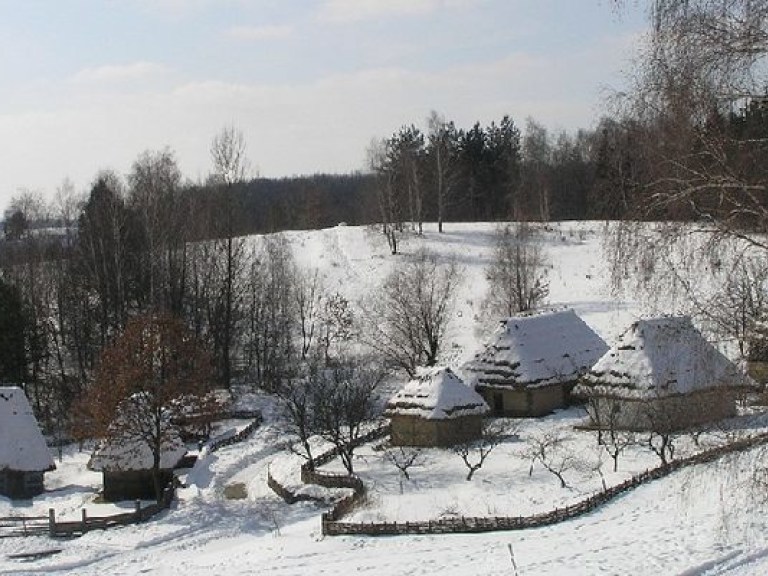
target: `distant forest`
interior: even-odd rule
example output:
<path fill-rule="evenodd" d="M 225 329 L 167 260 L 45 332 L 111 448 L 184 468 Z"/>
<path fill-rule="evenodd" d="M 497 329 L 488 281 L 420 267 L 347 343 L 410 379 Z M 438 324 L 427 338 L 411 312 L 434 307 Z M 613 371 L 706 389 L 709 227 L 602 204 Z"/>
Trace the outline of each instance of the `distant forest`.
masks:
<path fill-rule="evenodd" d="M 24 383 L 38 415 L 46 424 L 63 430 L 73 418 L 71 407 L 89 388 L 103 352 L 136 316 L 164 312 L 178 318 L 210 352 L 216 383 L 228 387 L 239 381 L 256 382 L 272 390 L 291 377 L 296 358 L 306 356 L 307 304 L 328 306 L 326 324 L 335 322 L 346 330 L 352 309 L 338 294 L 323 294 L 312 271 L 298 270 L 285 243 L 277 236 L 260 243 L 246 243 L 244 236 L 259 233 L 377 223 L 395 254 L 402 232 L 421 233 L 423 222 L 437 222 L 440 232 L 453 221 L 543 221 L 577 219 L 680 220 L 705 219 L 724 211 L 736 229 L 757 228 L 763 210 L 736 210 L 722 198 L 720 184 L 703 187 L 695 181 L 681 193 L 661 195 L 659 189 L 682 181 L 681 162 L 670 161 L 682 150 L 688 152 L 690 174 L 711 173 L 719 165 L 698 149 L 711 143 L 702 136 L 717 134 L 728 165 L 749 175 L 763 174 L 765 156 L 731 143 L 763 137 L 768 121 L 764 100 L 756 100 L 736 110 L 711 108 L 708 116 L 686 124 L 675 114 L 649 119 L 605 119 L 593 130 L 551 134 L 534 120 L 527 120 L 522 131 L 509 116 L 485 126 L 458 127 L 433 112 L 424 131 L 411 123 L 370 144 L 365 173 L 271 179 L 247 177 L 246 143 L 237 128 L 226 128 L 211 142 L 212 173 L 205 183 L 185 183 L 172 150 L 148 151 L 138 156 L 127 175 L 100 172 L 84 197 L 65 181 L 50 204 L 30 192 L 16 195 L 6 213 L 0 248 L 0 382 Z"/>

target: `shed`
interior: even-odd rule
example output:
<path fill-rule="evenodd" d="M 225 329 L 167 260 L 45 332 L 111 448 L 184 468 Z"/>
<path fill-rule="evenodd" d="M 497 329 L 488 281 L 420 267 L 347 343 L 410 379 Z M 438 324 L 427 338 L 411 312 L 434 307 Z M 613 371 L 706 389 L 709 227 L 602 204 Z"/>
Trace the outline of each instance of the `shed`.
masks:
<path fill-rule="evenodd" d="M 482 436 L 482 419 L 489 409 L 483 398 L 467 385 L 449 368 L 438 368 L 422 369 L 416 378 L 407 383 L 387 404 L 384 414 L 391 419 L 391 436 L 392 444 L 400 446 L 420 446 L 439 447 L 450 446 L 478 439 Z"/>
<path fill-rule="evenodd" d="M 24 391 L 18 387 L 0 387 L 0 494 L 13 499 L 25 499 L 41 494 L 44 490 L 44 473 L 55 469 L 54 462 Z"/>
<path fill-rule="evenodd" d="M 754 386 L 754 382 L 720 352 L 706 341 L 687 315 L 637 320 L 620 337 L 615 345 L 598 361 L 573 392 L 586 399 L 588 412 L 593 425 L 597 427 L 664 432 L 730 417 L 736 414 L 735 397 L 740 389 Z"/>
<path fill-rule="evenodd" d="M 120 436 L 112 436 L 104 441 L 93 454 L 88 464 L 88 469 L 103 472 L 104 500 L 115 501 L 156 498 L 153 474 L 153 455 L 149 445 L 143 439 Z M 186 448 L 178 433 L 174 430 L 169 430 L 161 452 L 159 482 L 161 491 L 173 480 L 173 471 L 186 454 Z"/>
<path fill-rule="evenodd" d="M 462 367 L 462 372 L 490 406 L 494 415 L 525 416 L 541 416 L 568 405 L 571 399 L 570 392 L 579 379 L 608 349 L 607 345 L 572 309 L 533 312 L 510 317 L 502 321 L 484 349 Z"/>

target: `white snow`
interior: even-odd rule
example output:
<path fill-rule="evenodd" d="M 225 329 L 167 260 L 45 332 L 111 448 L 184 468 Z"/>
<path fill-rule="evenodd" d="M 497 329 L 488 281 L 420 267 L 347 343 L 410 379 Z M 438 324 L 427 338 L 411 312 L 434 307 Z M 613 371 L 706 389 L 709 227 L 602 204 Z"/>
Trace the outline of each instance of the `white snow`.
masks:
<path fill-rule="evenodd" d="M 27 398 L 22 389 L 18 387 L 0 387 L 0 470 L 5 469 L 23 472 L 35 472 L 51 470 L 55 468 L 53 460 Z"/>
<path fill-rule="evenodd" d="M 615 397 L 634 398 L 649 398 L 688 393 L 720 386 L 746 386 L 754 383 L 720 352 L 707 342 L 686 316 L 643 319 L 636 321 L 621 335 L 616 343 L 592 368 L 576 391 L 587 394 L 609 394 Z"/>
<path fill-rule="evenodd" d="M 122 436 L 118 441 L 107 441 L 96 449 L 89 463 L 89 468 L 95 471 L 126 471 L 149 470 L 153 468 L 153 455 L 149 446 L 145 441 L 138 439 L 128 440 Z M 163 444 L 160 456 L 160 469 L 171 469 L 183 458 L 187 451 L 186 447 L 179 437 L 175 435 Z"/>
<path fill-rule="evenodd" d="M 488 386 L 502 386 L 537 387 L 572 382 L 587 371 L 608 349 L 607 344 L 572 310 L 550 310 L 519 315 L 503 320 L 487 346 L 462 368 L 471 382 Z"/>
<path fill-rule="evenodd" d="M 388 403 L 385 410 L 385 416 L 399 415 L 404 416 L 415 416 L 426 419 L 434 419 L 438 420 L 458 418 L 464 416 L 486 414 L 489 410 L 488 406 L 480 395 L 464 383 L 450 368 L 443 367 L 435 368 L 422 368 L 416 378 L 408 382 Z"/>
<path fill-rule="evenodd" d="M 768 574 L 768 517 L 764 491 L 752 479 L 768 459 L 765 449 L 756 449 L 709 464 L 687 469 L 632 491 L 590 514 L 565 523 L 535 530 L 481 534 L 382 538 L 321 536 L 319 515 L 326 508 L 312 503 L 285 504 L 266 487 L 267 468 L 297 486 L 301 459 L 285 452 L 286 432 L 276 424 L 276 409 L 263 397 L 265 422 L 248 440 L 213 453 L 204 451 L 171 510 L 139 525 L 90 533 L 80 539 L 52 541 L 45 537 L 0 538 L 0 574 L 74 574 L 86 576 L 150 574 L 194 576 L 266 574 L 287 575 L 343 575 L 347 574 L 492 576 L 513 574 L 511 552 L 521 575 L 674 574 L 742 576 Z M 523 454 L 526 439 L 548 429 L 562 430 L 584 461 L 598 456 L 593 435 L 572 429 L 581 416 L 571 409 L 540 420 L 524 420 L 518 437 L 498 447 L 472 481 L 465 482 L 462 462 L 450 451 L 429 450 L 427 464 L 415 470 L 401 497 L 397 472 L 380 452 L 364 446 L 354 464 L 370 489 L 370 505 L 356 512 L 358 518 L 428 518 L 450 513 L 525 513 L 561 505 L 595 489 L 600 480 L 583 468 L 566 474 L 572 489 L 560 489 L 554 477 L 536 465 L 530 477 Z M 378 287 L 392 266 L 422 246 L 444 258 L 456 258 L 465 271 L 449 338 L 439 362 L 455 369 L 474 355 L 489 332 L 476 325 L 487 284 L 483 269 L 491 257 L 493 224 L 447 224 L 444 235 L 428 224 L 423 238 L 411 237 L 401 244 L 406 255 L 391 257 L 382 237 L 366 228 L 350 226 L 285 233 L 300 265 L 317 267 L 327 287 L 356 303 Z M 622 330 L 644 312 L 637 304 L 612 297 L 601 252 L 602 223 L 556 223 L 543 230 L 539 240 L 552 266 L 549 272 L 551 306 L 569 306 L 608 342 L 615 342 Z M 68 448 L 56 470 L 46 475 L 47 493 L 23 504 L 0 498 L 0 516 L 45 514 L 49 506 L 68 518 L 77 518 L 83 505 L 91 516 L 134 504 L 98 505 L 93 500 L 102 476 L 85 469 L 86 456 Z M 609 457 L 604 464 L 605 481 L 616 483 L 656 462 L 647 450 L 637 446 L 622 456 L 618 473 L 612 473 Z M 61 554 L 29 562 L 9 559 L 10 554 L 61 547 Z M 742 432 L 765 430 L 766 421 L 743 416 L 737 422 Z M 223 493 L 232 484 L 244 484 L 247 497 L 229 501 Z M 688 438 L 679 448 L 683 454 L 696 448 Z"/>

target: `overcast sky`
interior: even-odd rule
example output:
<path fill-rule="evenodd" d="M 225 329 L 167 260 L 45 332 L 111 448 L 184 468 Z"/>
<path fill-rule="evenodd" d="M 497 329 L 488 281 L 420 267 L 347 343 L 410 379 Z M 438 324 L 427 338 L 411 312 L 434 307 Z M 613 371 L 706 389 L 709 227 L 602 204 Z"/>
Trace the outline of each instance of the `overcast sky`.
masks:
<path fill-rule="evenodd" d="M 522 127 L 529 115 L 554 130 L 593 126 L 603 110 L 606 92 L 622 87 L 624 74 L 644 29 L 643 13 L 632 5 L 617 15 L 610 0 L 0 0 L 0 207 L 21 188 L 39 190 L 50 197 L 66 176 L 72 179 L 80 192 L 87 189 L 99 169 L 110 168 L 124 175 L 140 152 L 171 147 L 186 178 L 203 179 L 210 170 L 209 145 L 213 136 L 226 124 L 243 130 L 253 171 L 269 178 L 319 172 L 347 172 L 364 168 L 365 150 L 372 137 L 388 136 L 404 123 L 422 125 L 432 108 L 465 128 L 478 121 L 485 125 L 508 114 Z"/>

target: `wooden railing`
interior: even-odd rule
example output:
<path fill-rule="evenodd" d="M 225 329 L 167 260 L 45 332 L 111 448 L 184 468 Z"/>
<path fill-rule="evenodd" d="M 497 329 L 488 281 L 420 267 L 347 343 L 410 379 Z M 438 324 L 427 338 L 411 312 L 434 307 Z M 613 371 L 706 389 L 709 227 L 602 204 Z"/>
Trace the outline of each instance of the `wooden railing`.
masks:
<path fill-rule="evenodd" d="M 169 508 L 175 496 L 175 487 L 171 485 L 165 489 L 160 501 L 143 507 L 140 501 L 135 501 L 135 509 L 130 512 L 106 516 L 88 516 L 85 507 L 81 512 L 81 519 L 76 521 L 56 521 L 54 509 L 49 509 L 47 528 L 48 534 L 53 537 L 67 537 L 80 536 L 92 530 L 103 529 L 140 523 L 151 518 L 160 512 Z"/>
<path fill-rule="evenodd" d="M 8 517 L 0 517 L 0 538 L 6 537 L 39 535 L 48 533 L 49 528 L 46 516 L 12 516 Z"/>

